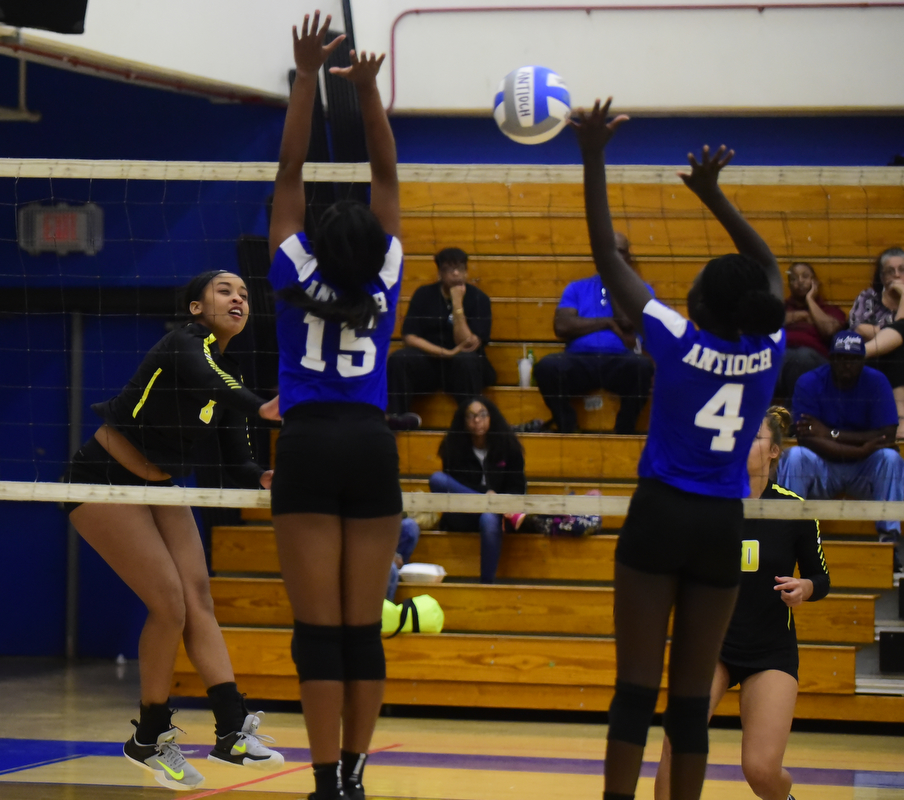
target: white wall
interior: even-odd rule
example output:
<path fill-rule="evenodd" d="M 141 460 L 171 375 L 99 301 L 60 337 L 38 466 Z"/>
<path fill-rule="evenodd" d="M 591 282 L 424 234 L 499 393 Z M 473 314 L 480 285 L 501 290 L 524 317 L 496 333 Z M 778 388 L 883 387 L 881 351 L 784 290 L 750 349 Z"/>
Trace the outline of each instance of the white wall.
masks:
<path fill-rule="evenodd" d="M 530 62 L 556 69 L 569 84 L 575 104 L 589 104 L 597 95 L 613 94 L 619 108 L 643 111 L 841 110 L 904 109 L 904 83 L 900 66 L 904 23 L 904 4 L 894 8 L 688 10 L 566 11 L 574 0 L 495 0 L 492 4 L 512 11 L 480 12 L 487 4 L 449 0 L 352 0 L 358 48 L 388 53 L 380 80 L 384 101 L 399 112 L 487 112 L 498 82 L 511 69 Z M 266 91 L 284 93 L 286 71 L 292 66 L 290 27 L 317 6 L 333 14 L 336 29 L 342 26 L 341 2 L 332 0 L 90 0 L 84 37 L 56 37 L 104 53 Z M 437 8 L 471 7 L 461 13 L 430 13 Z M 515 10 L 514 6 L 555 6 L 553 10 Z M 678 0 L 661 0 L 664 6 L 679 5 Z"/>

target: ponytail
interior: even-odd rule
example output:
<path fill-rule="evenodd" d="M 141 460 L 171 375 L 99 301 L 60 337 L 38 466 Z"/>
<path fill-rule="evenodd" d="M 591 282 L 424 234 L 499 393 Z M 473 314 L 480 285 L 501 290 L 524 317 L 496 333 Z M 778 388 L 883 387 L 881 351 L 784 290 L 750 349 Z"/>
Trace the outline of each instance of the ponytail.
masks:
<path fill-rule="evenodd" d="M 277 294 L 279 298 L 328 322 L 344 324 L 349 328 L 356 330 L 368 328 L 381 312 L 375 299 L 360 287 L 340 295 L 333 300 L 323 300 L 312 297 L 297 283 L 281 290 Z"/>

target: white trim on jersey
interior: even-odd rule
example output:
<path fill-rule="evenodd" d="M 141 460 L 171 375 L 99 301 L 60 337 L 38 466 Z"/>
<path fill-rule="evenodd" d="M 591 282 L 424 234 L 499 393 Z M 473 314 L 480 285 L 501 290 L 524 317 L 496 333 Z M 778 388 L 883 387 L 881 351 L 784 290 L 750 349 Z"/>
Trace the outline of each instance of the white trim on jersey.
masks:
<path fill-rule="evenodd" d="M 382 268 L 379 275 L 387 290 L 391 290 L 400 278 L 403 256 L 401 243 L 398 238 L 392 237 Z"/>
<path fill-rule="evenodd" d="M 317 267 L 317 262 L 313 255 L 305 251 L 297 234 L 293 234 L 282 243 L 279 248 L 294 264 L 298 277 L 298 282 L 303 282 L 308 279 Z"/>
<path fill-rule="evenodd" d="M 687 320 L 677 312 L 654 299 L 650 299 L 644 308 L 643 313 L 652 317 L 660 321 L 663 325 L 674 337 L 679 339 L 683 337 L 686 331 L 687 325 Z"/>
<path fill-rule="evenodd" d="M 769 338 L 773 340 L 777 345 L 781 341 L 784 336 L 784 327 L 778 331 L 774 333 L 769 335 Z"/>

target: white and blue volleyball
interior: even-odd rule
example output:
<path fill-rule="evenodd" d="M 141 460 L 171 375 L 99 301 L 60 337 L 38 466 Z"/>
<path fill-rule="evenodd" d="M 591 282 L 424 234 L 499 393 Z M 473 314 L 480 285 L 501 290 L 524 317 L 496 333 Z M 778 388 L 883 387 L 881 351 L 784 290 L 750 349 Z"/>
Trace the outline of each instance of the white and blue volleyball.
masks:
<path fill-rule="evenodd" d="M 511 72 L 503 79 L 495 96 L 494 105 L 494 118 L 501 131 L 512 140 L 524 144 L 540 144 L 553 138 L 566 125 L 570 109 L 570 96 L 567 86 L 561 77 L 550 69 L 537 66 L 524 66 Z"/>

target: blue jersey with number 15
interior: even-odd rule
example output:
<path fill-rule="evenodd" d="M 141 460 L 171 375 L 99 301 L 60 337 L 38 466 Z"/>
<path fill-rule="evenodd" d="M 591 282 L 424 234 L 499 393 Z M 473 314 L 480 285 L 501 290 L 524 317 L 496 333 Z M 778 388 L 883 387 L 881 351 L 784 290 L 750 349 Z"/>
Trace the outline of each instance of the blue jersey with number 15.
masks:
<path fill-rule="evenodd" d="M 279 346 L 279 385 L 281 414 L 299 403 L 324 402 L 368 403 L 385 411 L 387 403 L 386 366 L 401 285 L 403 260 L 401 244 L 397 238 L 387 236 L 388 248 L 383 266 L 377 278 L 367 286 L 382 312 L 372 328 L 353 330 L 343 324 L 328 322 L 282 300 L 277 300 L 277 334 Z M 310 296 L 327 300 L 335 296 L 334 290 L 323 282 L 312 248 L 304 233 L 296 233 L 283 242 L 274 257 L 268 278 L 276 292 L 297 282 Z"/>
<path fill-rule="evenodd" d="M 697 328 L 678 313 L 655 300 L 650 300 L 644 308 L 644 345 L 656 362 L 649 435 L 638 468 L 639 477 L 652 477 L 685 491 L 717 497 L 742 498 L 750 494 L 747 461 L 750 448 L 760 428 L 773 393 L 785 348 L 784 330 L 768 336 L 745 335 L 736 341 L 727 341 Z"/>

